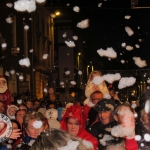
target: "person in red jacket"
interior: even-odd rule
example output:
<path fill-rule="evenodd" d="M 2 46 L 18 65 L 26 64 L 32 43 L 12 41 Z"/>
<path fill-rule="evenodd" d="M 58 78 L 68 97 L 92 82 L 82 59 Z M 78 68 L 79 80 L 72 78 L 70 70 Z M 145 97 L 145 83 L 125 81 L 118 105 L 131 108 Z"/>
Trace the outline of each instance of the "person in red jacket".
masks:
<path fill-rule="evenodd" d="M 5 111 L 6 113 L 7 107 L 7 106 L 11 104 L 11 94 L 7 86 L 7 82 L 5 78 L 3 77 L 5 76 L 0 75 L 0 101 L 3 101 L 4 103 Z"/>
<path fill-rule="evenodd" d="M 74 105 L 68 108 L 67 109 L 61 121 L 60 120 L 61 128 L 62 130 L 66 131 L 72 135 L 78 137 L 82 139 L 84 145 L 89 149 L 93 150 L 97 150 L 98 144 L 98 143 L 97 139 L 90 134 L 90 133 L 85 130 L 85 123 L 82 107 L 78 105 Z"/>

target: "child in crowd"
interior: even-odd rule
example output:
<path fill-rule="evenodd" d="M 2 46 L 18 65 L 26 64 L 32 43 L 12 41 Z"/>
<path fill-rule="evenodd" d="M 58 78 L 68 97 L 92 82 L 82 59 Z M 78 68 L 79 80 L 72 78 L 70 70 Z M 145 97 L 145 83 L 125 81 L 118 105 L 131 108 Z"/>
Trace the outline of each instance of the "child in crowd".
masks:
<path fill-rule="evenodd" d="M 96 70 L 94 71 L 93 71 L 90 73 L 88 81 L 86 87 L 85 91 L 85 95 L 88 99 L 90 97 L 91 93 L 94 93 L 92 92 L 99 90 L 97 91 L 101 91 L 103 95 L 110 93 L 109 92 L 106 85 L 104 81 L 100 82 L 102 83 L 96 84 L 92 81 L 96 78 L 94 77 L 101 77 L 102 75 L 102 73 L 100 71 Z"/>
<path fill-rule="evenodd" d="M 15 119 L 15 114 L 19 108 L 17 106 L 13 105 L 8 105 L 7 112 L 7 116 L 11 119 Z"/>

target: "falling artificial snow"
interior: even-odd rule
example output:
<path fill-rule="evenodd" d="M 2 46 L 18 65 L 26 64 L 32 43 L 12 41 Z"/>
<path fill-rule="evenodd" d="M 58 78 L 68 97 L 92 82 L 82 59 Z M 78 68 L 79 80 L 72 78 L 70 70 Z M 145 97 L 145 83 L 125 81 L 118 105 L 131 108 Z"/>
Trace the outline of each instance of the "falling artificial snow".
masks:
<path fill-rule="evenodd" d="M 49 58 L 48 57 L 48 54 L 43 54 L 42 58 L 45 59 Z"/>
<path fill-rule="evenodd" d="M 71 74 L 70 73 L 69 69 L 68 71 L 65 71 L 66 76 L 67 75 Z"/>
<path fill-rule="evenodd" d="M 65 38 L 67 35 L 66 31 L 62 36 Z"/>
<path fill-rule="evenodd" d="M 80 28 L 84 29 L 89 27 L 89 19 L 85 19 L 85 20 L 80 21 L 82 22 L 77 23 L 77 27 Z"/>
<path fill-rule="evenodd" d="M 79 75 L 82 75 L 82 71 L 80 69 L 78 72 Z"/>
<path fill-rule="evenodd" d="M 139 48 L 141 47 L 137 44 L 135 44 L 136 49 L 137 48 Z"/>
<path fill-rule="evenodd" d="M 126 26 L 125 29 L 126 33 L 127 31 L 128 36 L 132 36 L 134 33 L 132 29 L 130 27 Z"/>
<path fill-rule="evenodd" d="M 6 6 L 10 8 L 14 5 L 11 3 L 7 3 Z"/>
<path fill-rule="evenodd" d="M 78 36 L 73 36 L 71 37 L 75 40 L 78 40 Z"/>
<path fill-rule="evenodd" d="M 125 60 L 121 60 L 121 63 L 124 64 L 125 62 Z"/>
<path fill-rule="evenodd" d="M 76 85 L 76 82 L 74 81 L 69 82 L 72 84 L 70 85 Z"/>
<path fill-rule="evenodd" d="M 118 87 L 120 89 L 121 89 L 131 86 L 136 82 L 136 78 L 132 77 L 122 77 L 119 82 Z"/>
<path fill-rule="evenodd" d="M 23 58 L 25 59 L 20 59 L 19 62 L 20 65 L 23 66 L 29 67 L 30 66 L 30 62 L 29 58 Z"/>
<path fill-rule="evenodd" d="M 99 2 L 98 7 L 102 7 L 102 3 L 100 3 Z"/>
<path fill-rule="evenodd" d="M 133 57 L 133 61 L 134 60 L 136 65 L 141 68 L 145 67 L 146 65 L 147 67 L 147 64 L 145 60 L 141 60 L 141 58 L 139 57 Z"/>
<path fill-rule="evenodd" d="M 132 18 L 131 17 L 130 15 L 127 15 L 123 18 L 128 19 Z"/>
<path fill-rule="evenodd" d="M 10 24 L 14 21 L 13 20 L 12 17 L 8 17 L 7 19 L 6 17 L 6 22 Z"/>
<path fill-rule="evenodd" d="M 74 6 L 76 7 L 73 7 L 73 11 L 78 12 L 80 12 L 80 8 L 78 6 Z"/>
<path fill-rule="evenodd" d="M 90 82 L 96 84 L 97 85 L 101 84 L 104 80 L 103 77 L 99 76 L 95 76 L 93 80 Z"/>
<path fill-rule="evenodd" d="M 75 45 L 74 41 L 65 41 L 65 42 L 67 46 L 73 48 L 71 47 L 75 47 Z"/>
<path fill-rule="evenodd" d="M 113 74 L 107 74 L 102 76 L 104 80 L 111 84 L 115 81 L 117 81 L 121 79 L 121 77 L 120 73 L 117 73 Z"/>
<path fill-rule="evenodd" d="M 117 54 L 113 49 L 111 46 L 110 48 L 108 48 L 105 50 L 101 49 L 97 50 L 97 52 L 101 57 L 106 56 L 104 57 L 109 57 L 109 58 L 113 59 L 117 58 Z"/>
<path fill-rule="evenodd" d="M 126 50 L 130 51 L 133 50 L 133 47 L 128 45 L 126 46 Z"/>

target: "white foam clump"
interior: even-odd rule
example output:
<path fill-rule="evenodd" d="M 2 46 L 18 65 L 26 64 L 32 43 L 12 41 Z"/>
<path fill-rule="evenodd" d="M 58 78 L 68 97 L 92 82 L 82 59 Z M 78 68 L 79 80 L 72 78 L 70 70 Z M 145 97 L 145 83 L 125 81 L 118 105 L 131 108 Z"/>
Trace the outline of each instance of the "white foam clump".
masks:
<path fill-rule="evenodd" d="M 70 73 L 69 69 L 68 71 L 65 71 L 66 76 L 67 75 L 71 74 Z"/>
<path fill-rule="evenodd" d="M 136 78 L 132 77 L 122 77 L 119 82 L 118 87 L 120 89 L 121 89 L 131 86 L 136 82 Z"/>
<path fill-rule="evenodd" d="M 23 66 L 29 67 L 30 66 L 30 62 L 29 58 L 23 58 L 25 59 L 20 59 L 19 62 L 20 65 Z"/>
<path fill-rule="evenodd" d="M 141 136 L 139 135 L 135 135 L 135 139 L 136 141 L 140 141 L 141 140 Z"/>
<path fill-rule="evenodd" d="M 72 84 L 70 85 L 76 85 L 76 82 L 74 81 L 69 82 Z"/>
<path fill-rule="evenodd" d="M 19 79 L 22 80 L 24 79 L 23 75 L 19 75 Z"/>
<path fill-rule="evenodd" d="M 43 54 L 42 58 L 45 59 L 49 58 L 48 57 L 48 54 Z"/>
<path fill-rule="evenodd" d="M 115 81 L 120 80 L 121 76 L 120 73 L 116 73 L 114 74 L 109 74 L 103 75 L 103 79 L 109 83 L 111 84 L 112 83 Z"/>
<path fill-rule="evenodd" d="M 75 47 L 75 45 L 74 41 L 65 41 L 65 42 L 67 46 L 73 48 L 71 47 Z"/>
<path fill-rule="evenodd" d="M 124 64 L 125 62 L 125 60 L 121 60 L 121 63 Z"/>
<path fill-rule="evenodd" d="M 6 6 L 10 8 L 14 5 L 11 3 L 6 3 Z"/>
<path fill-rule="evenodd" d="M 23 12 L 23 11 L 32 12 L 36 10 L 36 5 L 35 0 L 29 0 L 31 1 L 25 0 L 20 0 L 15 2 L 14 3 L 14 8 L 15 10 Z"/>
<path fill-rule="evenodd" d="M 126 43 L 122 43 L 121 45 L 123 49 L 124 48 L 126 47 Z"/>
<path fill-rule="evenodd" d="M 29 28 L 28 24 L 27 26 L 26 24 L 24 27 L 25 30 L 28 30 Z"/>
<path fill-rule="evenodd" d="M 63 80 L 62 82 L 61 80 L 60 85 L 63 86 L 64 84 Z"/>
<path fill-rule="evenodd" d="M 74 40 L 78 40 L 78 36 L 74 36 L 72 37 Z"/>
<path fill-rule="evenodd" d="M 135 63 L 138 67 L 142 68 L 146 66 L 147 66 L 147 64 L 145 60 L 141 60 L 141 58 L 139 57 L 133 57 L 133 59 Z"/>
<path fill-rule="evenodd" d="M 78 6 L 74 6 L 76 7 L 73 7 L 73 11 L 78 12 L 80 12 L 80 8 Z"/>
<path fill-rule="evenodd" d="M 7 17 L 6 20 L 7 23 L 11 24 L 13 21 L 12 17 Z"/>
<path fill-rule="evenodd" d="M 139 44 L 135 44 L 136 49 L 137 48 L 140 48 L 140 45 Z"/>
<path fill-rule="evenodd" d="M 80 69 L 78 72 L 79 75 L 82 75 L 82 71 Z"/>
<path fill-rule="evenodd" d="M 134 33 L 134 32 L 130 27 L 126 26 L 125 29 L 126 33 L 127 31 L 128 36 L 132 36 Z"/>
<path fill-rule="evenodd" d="M 65 38 L 67 35 L 66 31 L 62 36 Z"/>
<path fill-rule="evenodd" d="M 131 17 L 130 15 L 127 15 L 123 18 L 128 19 L 132 18 Z"/>
<path fill-rule="evenodd" d="M 80 21 L 82 22 L 77 23 L 77 27 L 80 28 L 84 29 L 89 27 L 89 19 L 85 19 L 85 20 Z"/>
<path fill-rule="evenodd" d="M 98 7 L 101 7 L 102 5 L 102 3 L 100 3 L 99 2 Z"/>
<path fill-rule="evenodd" d="M 43 90 L 46 94 L 47 92 L 47 88 L 44 88 Z"/>
<path fill-rule="evenodd" d="M 34 0 L 38 3 L 43 3 L 47 0 Z"/>
<path fill-rule="evenodd" d="M 129 108 L 122 108 L 122 109 L 118 111 L 118 115 L 123 117 L 123 120 L 122 125 L 120 124 L 116 126 L 113 127 L 111 131 L 111 134 L 116 137 L 123 137 L 125 136 L 130 137 L 134 136 L 135 128 L 134 115 Z"/>
<path fill-rule="evenodd" d="M 96 84 L 97 85 L 101 84 L 104 80 L 103 77 L 99 76 L 95 76 L 93 80 L 90 82 Z"/>
<path fill-rule="evenodd" d="M 97 50 L 97 52 L 101 57 L 106 56 L 104 57 L 108 57 L 112 59 L 118 58 L 117 57 L 117 53 L 112 49 L 114 48 L 110 47 L 105 50 L 101 49 Z"/>
<path fill-rule="evenodd" d="M 10 70 L 11 75 L 12 74 L 15 74 L 15 70 L 13 69 L 14 70 Z"/>
<path fill-rule="evenodd" d="M 148 142 L 150 142 L 150 134 L 146 133 L 144 136 L 144 140 Z"/>
<path fill-rule="evenodd" d="M 10 76 L 9 72 L 7 70 L 5 73 L 6 76 Z"/>
<path fill-rule="evenodd" d="M 43 123 L 40 119 L 39 121 L 37 120 L 33 122 L 33 127 L 37 129 L 37 128 L 41 128 L 43 124 Z"/>
<path fill-rule="evenodd" d="M 130 51 L 133 50 L 133 47 L 129 45 L 127 45 L 126 48 L 126 50 Z"/>
<path fill-rule="evenodd" d="M 7 43 L 2 43 L 1 46 L 2 48 L 6 48 L 7 47 Z"/>

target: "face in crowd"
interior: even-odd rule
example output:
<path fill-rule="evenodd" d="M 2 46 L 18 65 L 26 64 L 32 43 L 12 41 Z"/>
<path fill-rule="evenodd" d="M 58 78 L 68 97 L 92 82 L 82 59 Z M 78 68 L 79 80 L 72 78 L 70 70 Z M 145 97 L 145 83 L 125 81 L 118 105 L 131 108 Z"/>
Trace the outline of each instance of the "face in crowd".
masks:
<path fill-rule="evenodd" d="M 41 132 L 44 131 L 45 127 L 42 123 L 42 126 L 38 128 L 33 127 L 35 126 L 33 125 L 36 120 L 29 120 L 26 130 L 26 132 L 28 135 L 29 136 L 33 138 L 37 138 L 38 134 L 39 136 Z"/>
<path fill-rule="evenodd" d="M 26 113 L 26 112 L 23 108 L 22 110 L 18 110 L 16 113 L 16 119 L 19 123 L 21 127 L 22 126 L 24 117 L 25 117 Z"/>
<path fill-rule="evenodd" d="M 48 93 L 50 94 L 54 94 L 54 89 L 53 88 L 49 88 Z"/>
<path fill-rule="evenodd" d="M 77 119 L 72 117 L 69 117 L 67 123 L 67 129 L 70 134 L 74 136 L 77 136 L 79 132 L 80 126 L 80 125 Z"/>
<path fill-rule="evenodd" d="M 99 93 L 94 93 L 91 95 L 91 99 L 92 103 L 96 105 L 103 97 L 103 94 L 98 92 Z"/>

